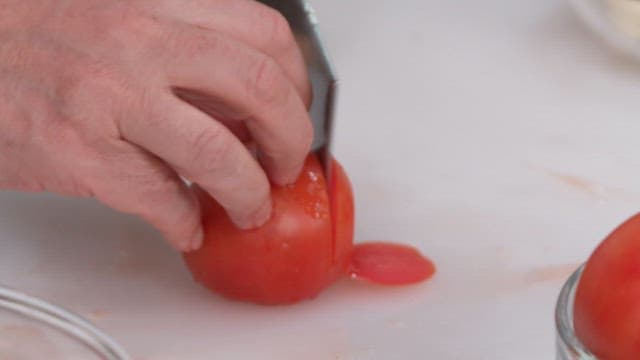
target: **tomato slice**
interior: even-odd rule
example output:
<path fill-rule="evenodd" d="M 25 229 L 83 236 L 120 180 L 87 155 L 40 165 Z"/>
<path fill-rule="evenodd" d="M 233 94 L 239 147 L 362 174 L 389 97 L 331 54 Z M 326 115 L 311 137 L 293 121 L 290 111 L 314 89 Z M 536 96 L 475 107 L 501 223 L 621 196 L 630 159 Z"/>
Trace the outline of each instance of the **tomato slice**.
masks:
<path fill-rule="evenodd" d="M 332 162 L 332 169 L 328 183 L 328 193 L 330 209 L 332 238 L 332 262 L 335 272 L 333 276 L 338 277 L 343 275 L 347 267 L 353 246 L 354 226 L 355 217 L 354 202 L 352 187 L 346 173 L 340 164 L 334 159 Z"/>
<path fill-rule="evenodd" d="M 375 283 L 387 285 L 405 285 L 424 281 L 430 278 L 435 272 L 435 267 L 432 261 L 423 256 L 415 248 L 404 245 L 379 242 L 373 242 L 356 245 L 351 256 L 351 261 L 349 269 L 349 273 L 352 277 L 369 280 Z"/>

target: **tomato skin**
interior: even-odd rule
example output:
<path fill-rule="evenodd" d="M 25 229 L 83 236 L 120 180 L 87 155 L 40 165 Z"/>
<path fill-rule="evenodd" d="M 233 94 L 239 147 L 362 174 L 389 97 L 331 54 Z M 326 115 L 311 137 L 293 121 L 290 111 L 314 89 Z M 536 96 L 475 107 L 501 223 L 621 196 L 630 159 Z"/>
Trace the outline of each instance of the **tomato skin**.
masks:
<path fill-rule="evenodd" d="M 295 184 L 283 187 L 272 187 L 273 210 L 271 219 L 260 228 L 246 231 L 237 229 L 232 223 L 221 206 L 203 192 L 199 193 L 203 209 L 203 222 L 205 233 L 203 245 L 198 251 L 184 254 L 184 258 L 195 279 L 211 290 L 229 298 L 263 304 L 287 304 L 315 297 L 318 293 L 344 273 L 353 240 L 353 198 L 348 180 L 341 167 L 334 161 L 334 172 L 336 180 L 333 190 L 339 197 L 335 202 L 337 238 L 333 236 L 331 208 L 322 169 L 316 157 L 310 154 L 299 179 Z"/>
<path fill-rule="evenodd" d="M 594 355 L 603 360 L 625 360 L 640 359 L 640 214 L 636 214 L 613 231 L 595 250 L 586 264 L 577 288 L 574 306 L 574 325 L 576 334 L 581 341 Z"/>

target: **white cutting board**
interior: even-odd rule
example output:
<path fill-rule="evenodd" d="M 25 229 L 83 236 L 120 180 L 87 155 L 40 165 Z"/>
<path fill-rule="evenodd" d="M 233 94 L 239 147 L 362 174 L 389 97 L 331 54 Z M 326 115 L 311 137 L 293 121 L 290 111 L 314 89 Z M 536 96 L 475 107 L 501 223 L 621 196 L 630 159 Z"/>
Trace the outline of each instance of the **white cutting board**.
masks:
<path fill-rule="evenodd" d="M 432 282 L 408 288 L 388 288 L 341 282 L 314 301 L 288 307 L 262 307 L 230 302 L 212 295 L 193 284 L 178 255 L 168 248 L 151 228 L 136 219 L 115 213 L 91 201 L 0 192 L 0 282 L 65 306 L 86 316 L 119 341 L 138 360 L 271 359 L 414 359 L 533 360 L 554 358 L 553 305 L 562 282 L 611 228 L 637 210 L 640 199 L 640 66 L 600 44 L 578 21 L 564 2 L 551 0 L 525 1 L 492 0 L 438 1 L 319 0 L 314 3 L 341 79 L 341 93 L 337 120 L 336 153 L 350 173 L 357 197 L 357 240 L 392 240 L 415 245 L 434 259 L 440 270 Z"/>

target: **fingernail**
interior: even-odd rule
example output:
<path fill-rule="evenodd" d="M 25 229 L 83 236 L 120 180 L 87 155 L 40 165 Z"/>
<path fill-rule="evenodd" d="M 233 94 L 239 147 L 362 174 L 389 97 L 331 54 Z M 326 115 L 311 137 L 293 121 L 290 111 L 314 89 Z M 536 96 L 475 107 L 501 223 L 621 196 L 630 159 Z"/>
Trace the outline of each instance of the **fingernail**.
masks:
<path fill-rule="evenodd" d="M 268 221 L 271 215 L 272 206 L 270 197 L 269 199 L 262 203 L 262 205 L 252 214 L 247 217 L 241 218 L 235 218 L 231 216 L 232 220 L 237 227 L 244 230 L 247 230 L 262 226 L 264 224 Z"/>
<path fill-rule="evenodd" d="M 276 182 L 277 185 L 284 186 L 291 185 L 295 183 L 297 179 L 297 176 L 285 176 L 287 177 L 282 177 L 277 181 Z"/>
<path fill-rule="evenodd" d="M 263 167 L 266 169 L 270 179 L 273 183 L 279 186 L 284 186 L 292 184 L 296 182 L 303 168 L 303 164 L 299 164 L 295 166 L 288 166 L 286 167 L 280 166 L 273 161 L 264 157 L 262 153 L 258 153 L 258 159 Z"/>
<path fill-rule="evenodd" d="M 253 222 L 255 227 L 258 227 L 263 225 L 269 220 L 271 216 L 272 208 L 271 198 L 269 196 L 268 198 L 256 212 L 254 216 L 254 218 Z"/>
<path fill-rule="evenodd" d="M 295 169 L 295 171 L 290 171 L 284 174 L 285 175 L 281 175 L 277 178 L 272 179 L 276 184 L 280 186 L 284 186 L 293 184 L 297 181 L 299 176 L 301 172 L 301 167 Z"/>

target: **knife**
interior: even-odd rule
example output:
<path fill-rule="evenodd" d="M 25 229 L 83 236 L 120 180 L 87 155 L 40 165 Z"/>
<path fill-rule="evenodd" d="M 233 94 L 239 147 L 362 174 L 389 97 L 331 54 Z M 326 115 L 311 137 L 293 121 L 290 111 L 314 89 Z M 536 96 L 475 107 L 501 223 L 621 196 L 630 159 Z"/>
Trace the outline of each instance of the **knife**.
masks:
<path fill-rule="evenodd" d="M 311 5 L 305 0 L 259 0 L 263 3 L 281 12 L 288 21 L 304 57 L 313 90 L 313 96 L 310 114 L 314 129 L 314 138 L 311 150 L 317 154 L 324 170 L 327 186 L 331 186 L 331 165 L 332 161 L 331 150 L 331 138 L 337 90 L 337 79 L 326 49 L 319 34 L 317 18 Z"/>

